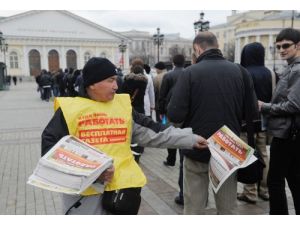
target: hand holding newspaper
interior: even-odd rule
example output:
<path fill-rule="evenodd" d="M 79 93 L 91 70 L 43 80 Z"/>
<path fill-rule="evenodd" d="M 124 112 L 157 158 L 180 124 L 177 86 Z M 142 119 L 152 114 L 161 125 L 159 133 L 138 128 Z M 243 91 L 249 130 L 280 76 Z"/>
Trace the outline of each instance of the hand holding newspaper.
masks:
<path fill-rule="evenodd" d="M 253 155 L 254 149 L 248 145 L 232 132 L 228 127 L 224 125 L 217 131 L 207 140 L 210 143 L 208 144 L 211 154 L 211 158 L 209 164 L 209 177 L 214 191 L 217 193 L 221 186 L 232 173 L 238 169 L 245 167 L 249 165 L 258 159 Z"/>
<path fill-rule="evenodd" d="M 33 173 L 29 178 L 27 183 L 38 187 L 52 191 L 60 192 L 68 194 L 80 194 L 87 188 L 92 185 L 100 192 L 104 192 L 104 184 L 100 185 L 96 181 L 99 176 L 107 169 L 112 166 L 113 160 L 103 152 L 73 136 L 69 135 L 64 137 L 45 154 L 39 161 Z"/>

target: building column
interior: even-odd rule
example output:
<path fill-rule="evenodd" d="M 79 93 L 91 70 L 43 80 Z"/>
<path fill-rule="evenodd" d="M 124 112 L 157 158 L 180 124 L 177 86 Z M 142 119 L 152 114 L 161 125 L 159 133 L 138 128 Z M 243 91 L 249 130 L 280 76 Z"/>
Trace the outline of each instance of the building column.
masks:
<path fill-rule="evenodd" d="M 29 60 L 29 54 L 27 52 L 27 47 L 25 46 L 23 46 L 23 59 L 22 74 L 25 76 L 30 76 Z"/>
<path fill-rule="evenodd" d="M 268 60 L 272 60 L 273 56 L 272 55 L 273 52 L 271 52 L 271 48 L 269 47 L 276 47 L 274 45 L 273 36 L 271 33 L 269 36 L 269 43 L 267 49 L 268 47 L 267 53 L 268 51 L 268 57 L 267 55 L 268 59 Z"/>
<path fill-rule="evenodd" d="M 48 59 L 48 53 L 46 49 L 46 46 L 43 46 L 42 49 L 41 65 L 42 68 L 40 69 L 46 69 L 47 71 L 49 70 Z"/>
<path fill-rule="evenodd" d="M 83 64 L 82 59 L 82 46 L 80 45 L 78 49 L 77 65 L 77 69 L 82 69 L 83 66 L 81 65 Z"/>
<path fill-rule="evenodd" d="M 66 67 L 66 56 L 65 47 L 63 46 L 61 46 L 60 50 L 61 48 L 61 55 L 60 60 L 61 70 L 62 68 L 63 72 Z"/>
<path fill-rule="evenodd" d="M 234 59 L 235 63 L 240 63 L 240 50 L 241 38 L 237 38 L 235 41 L 235 57 Z"/>
<path fill-rule="evenodd" d="M 256 42 L 260 42 L 261 38 L 260 37 L 262 36 L 258 35 L 256 37 Z"/>
<path fill-rule="evenodd" d="M 249 42 L 249 37 L 247 37 L 249 36 L 245 37 L 245 41 L 244 46 L 248 44 Z"/>

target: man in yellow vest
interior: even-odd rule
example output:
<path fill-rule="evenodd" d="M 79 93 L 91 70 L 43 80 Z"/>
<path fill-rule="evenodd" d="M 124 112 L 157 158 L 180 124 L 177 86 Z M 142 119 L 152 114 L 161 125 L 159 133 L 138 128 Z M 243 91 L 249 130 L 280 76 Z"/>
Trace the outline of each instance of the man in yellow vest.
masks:
<path fill-rule="evenodd" d="M 99 179 L 108 183 L 105 190 L 110 191 L 128 188 L 142 188 L 146 183 L 146 179 L 142 171 L 135 161 L 130 149 L 131 140 L 141 146 L 161 148 L 186 148 L 190 149 L 197 148 L 201 149 L 207 147 L 207 141 L 200 136 L 193 134 L 192 129 L 190 128 L 181 129 L 172 127 L 167 127 L 161 124 L 156 123 L 149 118 L 132 110 L 129 94 L 115 94 L 118 88 L 117 83 L 117 72 L 116 68 L 108 59 L 104 58 L 94 57 L 87 62 L 83 69 L 83 82 L 85 93 L 81 93 L 81 97 L 66 97 L 56 98 L 55 103 L 55 113 L 53 117 L 42 133 L 42 156 L 64 136 L 71 134 L 105 152 L 114 159 L 114 168 L 109 169 L 101 175 Z M 88 188 L 83 194 L 78 196 L 62 194 L 63 210 L 63 214 L 107 214 L 108 212 L 101 207 L 102 195 L 92 188 Z"/>

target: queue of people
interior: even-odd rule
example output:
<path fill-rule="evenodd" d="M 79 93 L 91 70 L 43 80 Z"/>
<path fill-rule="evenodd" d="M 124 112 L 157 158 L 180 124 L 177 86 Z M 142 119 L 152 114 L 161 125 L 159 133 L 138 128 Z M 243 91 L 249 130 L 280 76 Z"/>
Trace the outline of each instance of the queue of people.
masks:
<path fill-rule="evenodd" d="M 179 178 L 180 193 L 175 199 L 176 203 L 183 205 L 184 214 L 204 214 L 207 204 L 209 189 L 208 166 L 210 155 L 206 139 L 225 124 L 236 134 L 240 135 L 262 154 L 266 165 L 263 178 L 258 184 L 245 185 L 242 193 L 237 193 L 237 172 L 233 173 L 214 196 L 218 214 L 237 214 L 237 199 L 254 205 L 258 197 L 270 203 L 270 214 L 288 214 L 287 198 L 285 192 L 285 178 L 292 194 L 296 214 L 300 214 L 300 154 L 298 150 L 300 142 L 300 33 L 297 29 L 288 28 L 282 30 L 276 38 L 276 47 L 282 59 L 287 61 L 288 66 L 282 74 L 278 75 L 276 89 L 273 81 L 275 74 L 266 68 L 264 64 L 265 50 L 261 43 L 250 43 L 244 47 L 241 57 L 241 66 L 226 60 L 218 47 L 218 40 L 214 34 L 207 31 L 198 33 L 193 42 L 194 63 L 184 69 L 184 55 L 178 55 L 173 58 L 174 69 L 168 73 L 163 62 L 156 63 L 157 77 L 147 76 L 149 68 L 141 59 L 134 59 L 131 63 L 130 73 L 120 78 L 120 72 L 107 58 L 93 57 L 86 64 L 81 72 L 73 72 L 63 76 L 63 80 L 80 79 L 79 92 L 67 82 L 62 90 L 57 82 L 56 92 L 60 98 L 56 99 L 56 112 L 44 130 L 42 136 L 42 156 L 62 137 L 69 134 L 79 137 L 82 130 L 89 130 L 121 128 L 126 130 L 126 138 L 118 143 L 91 143 L 114 158 L 114 166 L 106 171 L 101 178 L 108 183 L 106 187 L 107 191 L 131 188 L 142 188 L 146 183 L 146 177 L 138 164 L 145 147 L 168 148 L 169 156 L 164 163 L 167 166 L 174 166 L 176 159 L 176 148 L 180 149 L 181 157 L 180 180 Z M 74 214 L 112 214 L 102 207 L 102 195 L 96 192 L 88 191 L 85 197 L 62 195 L 63 213 Z M 78 118 L 86 118 L 90 115 L 95 116 L 95 120 L 104 118 L 121 118 L 124 123 L 100 125 L 88 122 L 86 126 L 79 125 Z M 44 99 L 49 99 L 49 91 L 47 86 L 54 87 L 44 70 L 38 82 Z M 246 132 L 245 114 L 250 115 L 255 129 L 251 132 Z M 269 155 L 266 147 L 270 138 L 272 139 Z M 79 202 L 80 207 L 71 207 Z M 152 119 L 154 110 L 157 118 Z M 163 118 L 167 118 L 167 124 Z M 137 153 L 140 157 L 134 157 Z M 249 90 L 245 91 L 246 85 Z"/>
<path fill-rule="evenodd" d="M 69 68 L 63 72 L 61 68 L 57 71 L 52 73 L 43 69 L 39 75 L 35 77 L 36 82 L 38 86 L 37 90 L 40 94 L 41 99 L 47 101 L 53 96 L 56 97 L 68 97 L 66 96 L 73 97 L 78 96 L 82 86 L 82 77 L 81 70 Z"/>

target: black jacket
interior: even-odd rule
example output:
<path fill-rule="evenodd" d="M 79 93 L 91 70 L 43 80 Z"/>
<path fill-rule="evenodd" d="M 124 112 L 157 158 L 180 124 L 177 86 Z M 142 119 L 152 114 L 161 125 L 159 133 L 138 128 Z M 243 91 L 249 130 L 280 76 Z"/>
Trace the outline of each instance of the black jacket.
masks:
<path fill-rule="evenodd" d="M 211 49 L 206 51 L 197 59 L 197 63 L 185 69 L 184 74 L 180 76 L 174 89 L 168 108 L 168 116 L 171 122 L 179 123 L 183 122 L 183 127 L 192 127 L 193 132 L 202 136 L 208 138 L 222 126 L 226 125 L 235 133 L 239 136 L 244 110 L 244 101 L 245 95 L 243 77 L 239 66 L 224 59 L 221 52 L 217 49 Z M 185 156 L 195 160 L 207 163 L 210 157 L 209 149 L 201 151 L 184 151 Z M 254 94 L 250 75 L 246 76 Z"/>
<path fill-rule="evenodd" d="M 159 94 L 159 112 L 162 114 L 166 114 L 167 112 L 167 106 L 170 101 L 172 94 L 173 88 L 174 88 L 179 76 L 180 76 L 183 74 L 184 68 L 182 67 L 175 67 L 174 70 L 171 71 L 165 74 L 163 78 Z"/>
<path fill-rule="evenodd" d="M 263 46 L 259 43 L 255 42 L 247 45 L 243 48 L 241 56 L 241 65 L 247 69 L 251 75 L 253 80 L 254 87 L 257 97 L 257 99 L 267 103 L 271 101 L 272 93 L 272 78 L 271 71 L 267 68 L 264 65 L 265 51 Z"/>
<path fill-rule="evenodd" d="M 132 105 L 135 110 L 140 113 L 145 113 L 144 106 L 144 97 L 147 84 L 148 80 L 146 76 L 143 74 L 138 74 L 130 73 L 124 77 L 124 81 L 122 87 L 122 93 L 126 93 L 129 94 L 132 101 Z"/>

